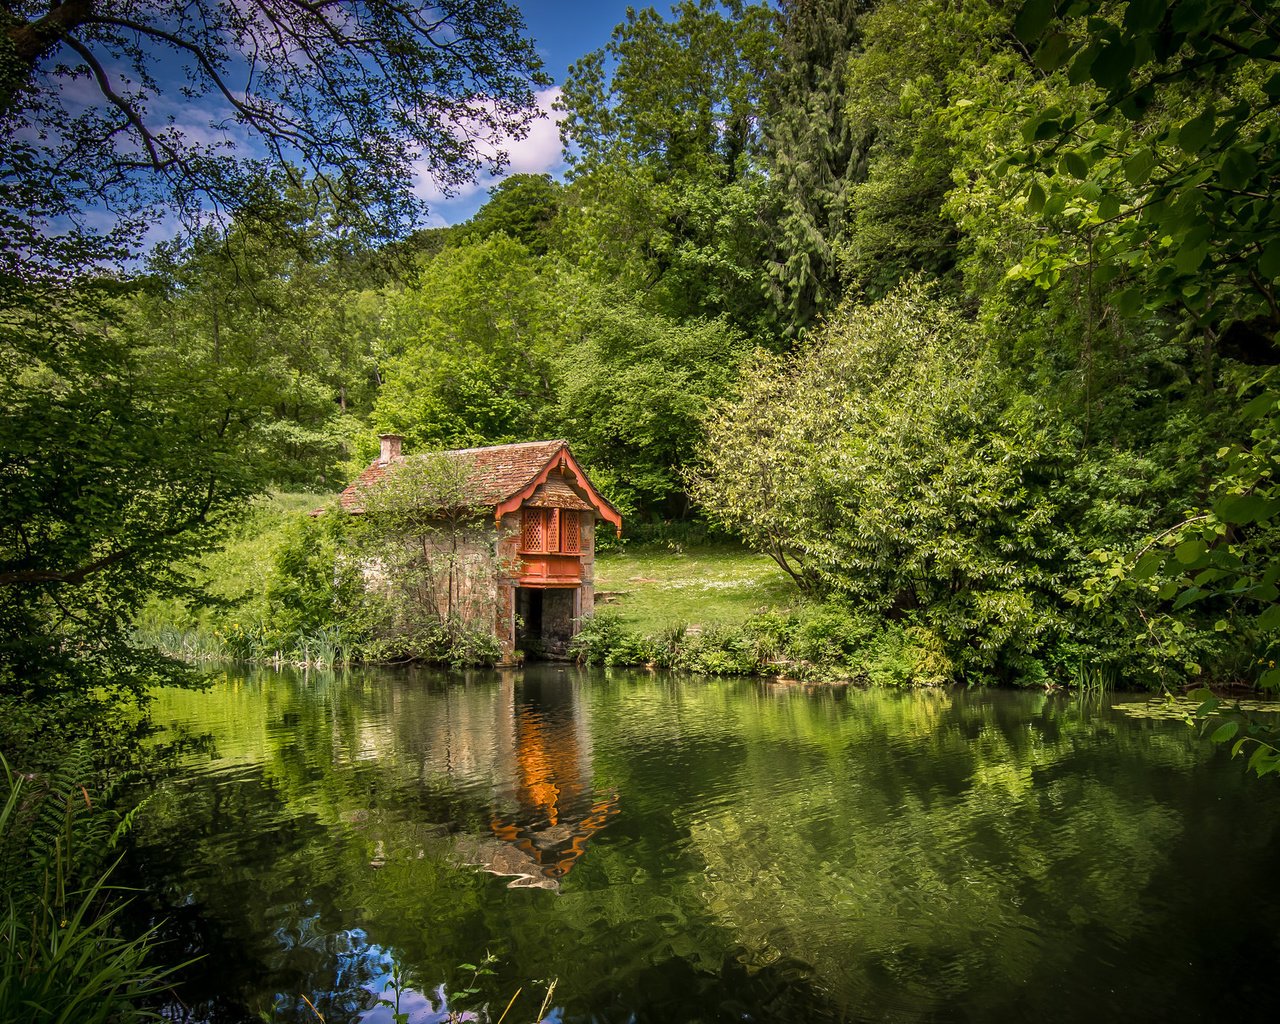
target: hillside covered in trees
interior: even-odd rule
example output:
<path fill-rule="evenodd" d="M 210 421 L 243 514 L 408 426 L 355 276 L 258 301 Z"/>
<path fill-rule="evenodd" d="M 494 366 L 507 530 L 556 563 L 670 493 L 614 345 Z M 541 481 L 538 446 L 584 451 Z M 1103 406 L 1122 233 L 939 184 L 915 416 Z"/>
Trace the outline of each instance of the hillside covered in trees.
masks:
<path fill-rule="evenodd" d="M 639 538 L 686 523 L 721 532 L 775 558 L 807 600 L 845 608 L 864 634 L 905 629 L 952 681 L 1036 684 L 1094 678 L 1158 688 L 1198 681 L 1275 683 L 1277 494 L 1275 373 L 1280 241 L 1275 219 L 1280 35 L 1273 13 L 1229 0 L 1104 3 L 795 0 L 778 5 L 687 0 L 668 11 L 630 11 L 606 45 L 571 66 L 559 102 L 567 176 L 510 175 L 471 220 L 453 227 L 397 232 L 413 213 L 383 187 L 364 195 L 338 164 L 392 173 L 407 153 L 371 142 L 396 137 L 395 115 L 363 125 L 363 138 L 327 137 L 326 158 L 232 181 L 214 155 L 155 161 L 183 200 L 222 196 L 220 219 L 198 216 L 126 273 L 98 273 L 103 252 L 78 253 L 14 233 L 11 313 L 5 341 L 4 684 L 9 693 L 93 659 L 109 679 L 153 678 L 168 670 L 131 640 L 133 618 L 146 601 L 169 596 L 200 606 L 191 560 L 246 524 L 255 496 L 273 490 L 333 492 L 374 456 L 378 432 L 401 433 L 411 451 L 566 437 Z M 299 629 L 325 625 L 338 601 L 322 570 L 328 527 L 301 524 L 282 558 L 276 607 Z M 490 112 L 521 125 L 521 79 L 512 69 L 493 78 L 513 104 Z M 444 148 L 438 164 L 462 175 L 480 158 Z M 61 276 L 23 277 L 26 258 L 60 261 Z M 75 208 L 78 184 L 46 216 Z M 335 125 L 352 112 L 340 82 Z"/>

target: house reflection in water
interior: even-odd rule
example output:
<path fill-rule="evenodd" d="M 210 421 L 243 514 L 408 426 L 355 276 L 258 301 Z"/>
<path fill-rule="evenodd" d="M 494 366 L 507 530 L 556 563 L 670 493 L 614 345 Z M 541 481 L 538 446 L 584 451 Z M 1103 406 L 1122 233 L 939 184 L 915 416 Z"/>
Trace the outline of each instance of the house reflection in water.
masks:
<path fill-rule="evenodd" d="M 490 822 L 490 836 L 460 839 L 458 852 L 462 859 L 497 875 L 514 878 L 509 886 L 556 889 L 586 851 L 591 838 L 618 813 L 618 794 L 613 791 L 597 793 L 593 787 L 591 738 L 588 718 L 574 680 L 563 674 L 557 678 L 525 680 L 519 688 L 503 686 L 503 697 L 510 699 L 512 727 L 499 742 L 499 783 Z"/>

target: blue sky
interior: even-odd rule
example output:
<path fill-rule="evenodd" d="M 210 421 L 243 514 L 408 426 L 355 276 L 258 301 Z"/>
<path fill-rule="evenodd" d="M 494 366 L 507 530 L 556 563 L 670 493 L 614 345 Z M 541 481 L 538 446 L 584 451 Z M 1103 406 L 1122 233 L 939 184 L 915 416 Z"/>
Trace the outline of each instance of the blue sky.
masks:
<path fill-rule="evenodd" d="M 629 4 L 618 0 L 565 0 L 516 0 L 554 85 L 540 94 L 539 104 L 544 116 L 537 121 L 526 139 L 507 142 L 504 146 L 510 157 L 509 173 L 548 173 L 560 178 L 564 171 L 558 132 L 551 108 L 570 64 L 583 55 L 606 44 L 615 25 L 623 21 L 628 6 L 650 6 L 642 2 Z M 454 224 L 468 219 L 487 198 L 488 191 L 499 179 L 486 179 L 464 189 L 452 200 L 443 196 L 428 183 L 422 183 L 422 191 L 431 205 L 431 222 L 435 224 Z M 669 11 L 670 0 L 651 4 L 664 14 Z"/>

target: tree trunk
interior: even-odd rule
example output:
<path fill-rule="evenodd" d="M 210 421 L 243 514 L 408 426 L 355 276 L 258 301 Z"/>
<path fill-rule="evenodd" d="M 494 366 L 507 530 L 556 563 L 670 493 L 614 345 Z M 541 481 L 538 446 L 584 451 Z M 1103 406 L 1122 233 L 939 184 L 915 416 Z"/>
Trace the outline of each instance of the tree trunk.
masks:
<path fill-rule="evenodd" d="M 54 6 L 44 16 L 31 22 L 10 23 L 0 36 L 0 48 L 9 52 L 0 52 L 0 112 L 9 112 L 18 93 L 31 79 L 42 57 L 49 53 L 93 12 L 94 0 L 67 0 Z"/>

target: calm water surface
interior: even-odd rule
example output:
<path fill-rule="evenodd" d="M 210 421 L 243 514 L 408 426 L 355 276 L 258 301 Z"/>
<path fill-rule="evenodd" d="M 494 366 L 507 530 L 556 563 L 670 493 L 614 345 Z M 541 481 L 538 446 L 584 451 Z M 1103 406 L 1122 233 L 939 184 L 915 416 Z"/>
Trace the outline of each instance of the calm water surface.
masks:
<path fill-rule="evenodd" d="M 164 691 L 155 706 L 159 743 L 177 751 L 180 768 L 155 788 L 136 828 L 133 869 L 155 893 L 166 937 L 206 959 L 191 974 L 174 1014 L 205 1021 L 317 1021 L 304 995 L 329 1024 L 391 1022 L 395 975 L 412 1023 L 442 1021 L 448 1009 L 495 1021 L 520 989 L 507 1021 L 534 1021 L 551 978 L 558 981 L 545 1015 L 556 1021 L 1062 1021 L 1254 1019 L 1274 1011 L 1280 911 L 1280 784 L 1249 777 L 1178 722 L 1134 718 L 1101 704 L 1027 693 L 898 693 L 780 687 L 756 681 L 708 681 L 538 666 L 519 673 L 457 676 L 419 672 L 328 674 L 230 670 L 208 692 Z M 493 975 L 470 979 L 488 951 L 497 957 Z"/>

